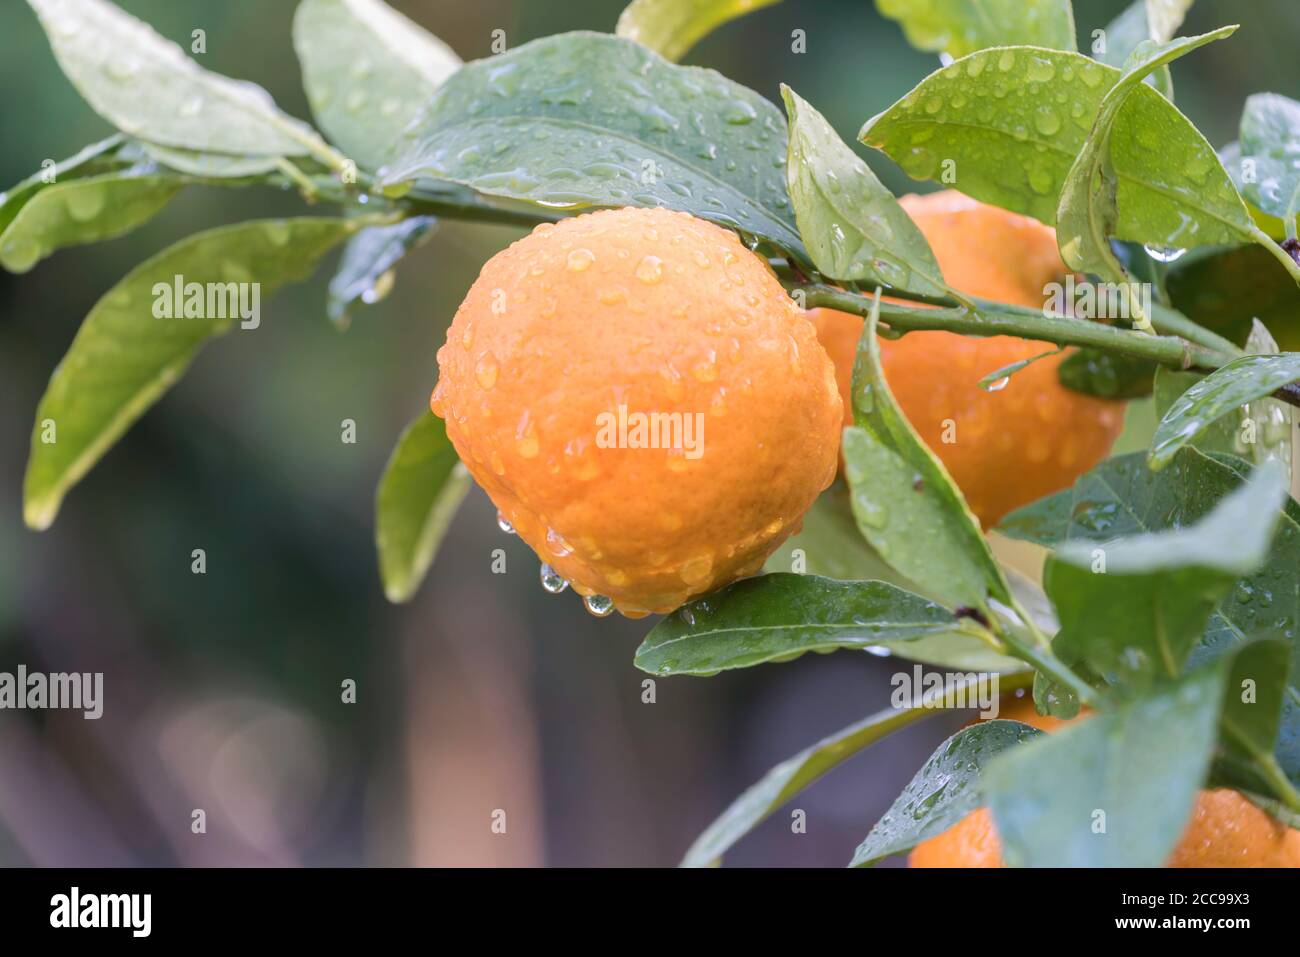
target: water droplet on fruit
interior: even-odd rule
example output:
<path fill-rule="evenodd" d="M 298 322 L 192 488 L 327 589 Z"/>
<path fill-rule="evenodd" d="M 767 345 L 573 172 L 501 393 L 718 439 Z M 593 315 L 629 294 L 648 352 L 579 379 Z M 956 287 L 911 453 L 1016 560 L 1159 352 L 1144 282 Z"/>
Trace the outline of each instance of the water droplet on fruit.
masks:
<path fill-rule="evenodd" d="M 590 595 L 583 598 L 584 606 L 588 612 L 594 616 L 602 618 L 610 615 L 614 610 L 614 605 L 613 600 L 605 596 L 597 595 Z"/>
<path fill-rule="evenodd" d="M 565 579 L 549 564 L 543 563 L 540 567 L 539 575 L 541 584 L 544 590 L 551 594 L 560 594 L 569 587 L 569 582 Z"/>
<path fill-rule="evenodd" d="M 497 523 L 500 530 L 506 534 L 512 535 L 516 534 L 514 527 L 502 511 L 498 511 L 497 516 Z"/>

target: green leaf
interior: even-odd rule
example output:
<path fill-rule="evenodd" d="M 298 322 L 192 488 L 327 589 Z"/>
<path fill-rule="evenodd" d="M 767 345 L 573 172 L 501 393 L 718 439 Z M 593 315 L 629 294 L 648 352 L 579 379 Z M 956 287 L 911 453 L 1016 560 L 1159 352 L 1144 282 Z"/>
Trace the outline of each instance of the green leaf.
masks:
<path fill-rule="evenodd" d="M 1210 42 L 1230 36 L 1237 27 L 1225 27 L 1211 33 L 1158 44 L 1148 40 L 1139 44 L 1100 104 L 1093 127 L 1063 184 L 1057 212 L 1058 239 L 1063 259 L 1073 269 L 1094 273 L 1111 281 L 1126 283 L 1126 274 L 1110 246 L 1110 236 L 1179 247 L 1223 241 L 1225 222 L 1248 238 L 1252 224 L 1247 211 L 1208 143 L 1165 99 L 1137 98 L 1143 80 L 1155 69 Z M 1152 150 L 1144 140 L 1153 134 L 1144 124 L 1158 120 L 1177 135 L 1177 142 L 1191 144 L 1195 164 L 1188 164 L 1189 154 L 1181 150 Z M 1141 181 L 1126 181 L 1124 174 L 1135 167 L 1146 169 Z M 1207 190 L 1206 178 L 1217 167 L 1220 182 L 1213 185 L 1217 194 Z M 1149 316 L 1135 317 L 1138 327 L 1150 329 Z M 1117 130 L 1122 113 L 1129 126 L 1125 131 Z M 1126 110 L 1131 98 L 1138 106 Z M 1127 226 L 1121 227 L 1121 209 Z"/>
<path fill-rule="evenodd" d="M 937 179 L 946 160 L 954 161 L 960 190 L 973 198 L 1034 217 L 1051 226 L 1055 221 L 1058 194 L 1078 153 L 1104 96 L 1120 72 L 1076 53 L 1021 46 L 988 49 L 973 53 L 931 74 L 894 105 L 865 124 L 859 139 L 891 156 L 913 179 Z"/>
<path fill-rule="evenodd" d="M 461 60 L 445 43 L 379 0 L 302 0 L 294 16 L 293 43 L 303 70 L 303 81 L 317 121 L 334 144 L 364 168 L 373 169 L 392 158 L 391 149 L 401 132 L 446 79 L 460 68 Z"/>
<path fill-rule="evenodd" d="M 823 775 L 877 741 L 941 708 L 955 707 L 973 693 L 981 677 L 962 679 L 946 692 L 929 695 L 903 708 L 888 708 L 824 738 L 776 766 L 738 797 L 694 842 L 681 863 L 682 867 L 704 867 L 716 864 L 732 846 L 778 808 Z M 1027 686 L 1031 676 L 1026 673 L 1000 679 L 1000 690 L 1004 692 Z"/>
<path fill-rule="evenodd" d="M 893 157 L 913 179 L 935 179 L 941 172 L 941 159 L 955 162 L 960 190 L 973 198 L 1034 217 L 1049 225 L 1056 223 L 1058 200 L 1069 172 L 1082 150 L 1105 95 L 1121 76 L 1120 71 L 1075 53 L 1009 46 L 974 53 L 930 75 L 902 99 L 863 126 L 861 140 Z M 1177 109 L 1152 89 L 1141 85 L 1126 99 L 1114 123 L 1110 155 L 1118 182 L 1116 238 L 1144 242 L 1188 245 L 1241 241 L 1234 203 L 1242 205 L 1213 149 Z M 1232 225 L 1199 214 L 1183 230 L 1181 215 L 1188 205 L 1204 205 L 1220 216 L 1227 208 Z M 1181 158 L 1169 195 L 1162 195 L 1160 186 L 1170 174 L 1171 157 Z"/>
<path fill-rule="evenodd" d="M 1074 391 L 1109 399 L 1132 399 L 1151 395 L 1157 366 L 1150 361 L 1107 353 L 1092 349 L 1079 349 L 1074 351 L 1058 366 L 1057 375 L 1062 385 Z"/>
<path fill-rule="evenodd" d="M 1216 760 L 1215 774 L 1218 783 L 1229 782 L 1235 787 L 1252 789 L 1281 798 L 1274 786 L 1279 767 L 1274 752 L 1281 724 L 1283 702 L 1286 696 L 1291 650 L 1284 640 L 1261 640 L 1242 645 L 1230 659 L 1230 672 L 1227 676 L 1219 736 L 1220 752 Z"/>
<path fill-rule="evenodd" d="M 1008 865 L 1035 867 L 1161 867 L 1184 830 L 1208 770 L 1218 725 L 1224 678 L 1222 667 L 1209 667 L 1143 698 L 1132 700 L 1001 755 L 986 769 L 982 780 Z"/>
<path fill-rule="evenodd" d="M 1072 489 L 1050 496 L 1007 517 L 999 531 L 1051 547 L 1066 539 L 1116 537 L 1184 527 L 1202 520 L 1224 496 L 1241 486 L 1250 471 L 1244 462 L 1224 456 L 1208 456 L 1194 449 L 1184 449 L 1167 469 L 1155 474 L 1148 469 L 1144 452 L 1109 459 L 1080 478 Z M 1270 551 L 1260 571 L 1242 578 L 1212 613 L 1199 645 L 1192 653 L 1191 664 L 1197 665 L 1229 653 L 1251 636 L 1281 634 L 1295 646 L 1300 629 L 1300 505 L 1288 500 Z M 1300 654 L 1293 653 L 1277 753 L 1280 764 L 1292 780 L 1300 781 Z"/>
<path fill-rule="evenodd" d="M 877 8 L 882 15 L 900 23 L 910 44 L 921 50 L 946 53 L 954 58 L 989 47 L 1008 45 L 1028 45 L 1072 51 L 1077 50 L 1072 6 L 1069 0 L 877 0 Z"/>
<path fill-rule="evenodd" d="M 4 230 L 26 203 L 45 188 L 76 177 L 95 175 L 128 165 L 117 157 L 125 139 L 120 133 L 86 147 L 73 156 L 36 172 L 0 195 L 0 233 Z"/>
<path fill-rule="evenodd" d="M 231 154 L 189 150 L 141 141 L 138 145 L 145 154 L 173 170 L 206 180 L 241 179 L 258 177 L 277 169 L 281 161 L 279 156 L 243 156 Z"/>
<path fill-rule="evenodd" d="M 898 407 L 884 377 L 876 334 L 878 314 L 874 309 L 864 325 L 853 373 L 854 425 L 844 429 L 842 448 L 853 513 L 863 536 L 890 565 L 923 588 L 938 593 L 946 603 L 986 609 L 990 598 L 1009 605 L 1009 588 L 973 516 L 939 459 L 927 448 Z"/>
<path fill-rule="evenodd" d="M 442 86 L 404 135 L 397 162 L 381 171 L 383 186 L 397 190 L 416 177 L 446 178 L 486 193 L 554 207 L 669 206 L 769 240 L 782 249 L 803 253 L 784 180 L 787 140 L 785 118 L 768 100 L 711 70 L 674 65 L 637 43 L 608 35 L 580 32 L 544 38 L 464 67 Z"/>
<path fill-rule="evenodd" d="M 1229 363 L 1195 383 L 1174 401 L 1159 423 L 1151 446 L 1150 465 L 1157 470 L 1166 466 L 1181 449 L 1213 423 L 1242 406 L 1269 395 L 1281 387 L 1300 379 L 1300 353 L 1282 353 L 1271 355 L 1246 356 Z"/>
<path fill-rule="evenodd" d="M 1246 197 L 1263 212 L 1283 220 L 1287 238 L 1296 238 L 1296 219 L 1300 211 L 1300 102 L 1277 94 L 1266 93 L 1253 95 L 1247 99 L 1241 121 L 1239 146 L 1241 159 L 1254 162 L 1255 175 L 1243 185 Z"/>
<path fill-rule="evenodd" d="M 1287 484 L 1278 468 L 1259 469 L 1249 482 L 1228 494 L 1197 523 L 1103 542 L 1072 539 L 1061 544 L 1045 569 L 1044 582 L 1062 623 L 1052 647 L 1065 660 L 1086 662 L 1097 674 L 1116 674 L 1120 683 L 1139 687 L 1158 675 L 1176 677 L 1204 630 L 1212 612 L 1226 598 L 1236 580 L 1256 572 L 1268 558 Z"/>
<path fill-rule="evenodd" d="M 925 236 L 865 163 L 840 139 L 825 118 L 784 84 L 781 89 L 789 116 L 790 129 L 787 180 L 796 219 L 814 265 L 825 275 L 838 280 L 865 282 L 939 297 L 949 292 Z"/>
<path fill-rule="evenodd" d="M 823 493 L 804 516 L 802 530 L 788 540 L 766 561 L 765 572 L 795 572 L 846 581 L 881 580 L 934 601 L 940 597 L 921 588 L 890 567 L 863 538 L 852 515 L 847 488 L 839 480 Z M 984 639 L 974 633 L 958 632 L 913 638 L 890 649 L 895 655 L 957 671 L 975 671 L 1006 674 L 1027 668 L 1022 660 L 995 652 Z M 1037 584 L 1009 568 L 1003 568 L 1012 592 L 1041 628 L 1050 633 L 1058 627 L 1046 598 Z"/>
<path fill-rule="evenodd" d="M 657 675 L 708 675 L 774 661 L 786 661 L 810 651 L 823 653 L 841 649 L 887 648 L 917 638 L 958 633 L 973 634 L 981 630 L 973 621 L 959 619 L 940 605 L 881 581 L 843 582 L 807 575 L 775 573 L 739 581 L 684 605 L 655 625 L 638 649 L 633 663 L 642 670 Z"/>
<path fill-rule="evenodd" d="M 184 180 L 168 175 L 126 175 L 119 173 L 107 173 L 99 176 L 75 179 L 53 185 L 35 194 L 0 233 L 0 265 L 12 273 L 25 273 L 44 258 L 65 247 L 96 242 L 125 234 L 150 219 L 165 206 L 184 185 Z"/>
<path fill-rule="evenodd" d="M 1103 29 L 1105 48 L 1097 55 L 1100 61 L 1114 67 L 1121 67 L 1138 46 L 1145 41 L 1167 42 L 1172 39 L 1192 4 L 1192 0 L 1136 0 Z M 1171 74 L 1166 63 L 1145 78 L 1145 82 L 1154 87 L 1169 100 L 1173 99 Z"/>
<path fill-rule="evenodd" d="M 263 88 L 207 71 L 185 55 L 179 46 L 157 34 L 153 29 L 105 0 L 29 0 L 48 36 L 61 69 L 96 112 L 124 132 L 157 143 L 195 150 L 254 155 L 298 155 L 308 153 L 316 136 L 309 127 L 279 111 Z"/>
<path fill-rule="evenodd" d="M 440 418 L 427 410 L 403 432 L 385 468 L 376 494 L 376 539 L 381 575 L 386 595 L 391 602 L 400 603 L 413 597 L 432 562 L 442 538 L 471 485 L 469 473 L 460 462 Z"/>
<path fill-rule="evenodd" d="M 702 38 L 729 21 L 758 9 L 771 5 L 780 0 L 632 0 L 619 17 L 615 31 L 618 36 L 640 43 L 671 61 L 678 61 Z"/>
<path fill-rule="evenodd" d="M 321 257 L 358 226 L 340 219 L 305 218 L 248 222 L 193 234 L 136 267 L 93 306 L 51 380 L 37 410 L 24 488 L 24 518 L 30 528 L 41 530 L 52 524 L 65 494 L 142 414 L 180 377 L 201 346 L 211 337 L 227 332 L 243 316 L 230 314 L 230 283 L 261 284 L 246 288 L 253 304 L 280 286 L 306 278 Z M 186 283 L 210 284 L 218 314 L 208 318 L 155 318 L 155 311 L 163 312 L 177 277 Z"/>
<path fill-rule="evenodd" d="M 429 238 L 437 220 L 429 215 L 407 219 L 391 225 L 367 227 L 349 239 L 337 270 L 330 283 L 327 309 L 330 320 L 344 328 L 349 323 L 349 309 L 358 301 L 371 305 L 385 296 L 393 281 L 393 269 L 408 251 Z"/>
<path fill-rule="evenodd" d="M 907 852 L 924 841 L 946 830 L 981 805 L 980 777 L 987 763 L 994 757 L 1018 745 L 1042 736 L 1042 732 L 1026 724 L 1007 720 L 991 720 L 960 730 L 938 747 L 859 846 L 850 863 L 851 867 L 869 866 L 886 857 Z"/>
<path fill-rule="evenodd" d="M 1172 263 L 1166 280 L 1171 305 L 1188 317 L 1237 343 L 1243 343 L 1251 331 L 1255 317 L 1263 322 L 1286 350 L 1300 349 L 1300 291 L 1288 273 L 1266 249 L 1259 245 L 1196 249 Z"/>

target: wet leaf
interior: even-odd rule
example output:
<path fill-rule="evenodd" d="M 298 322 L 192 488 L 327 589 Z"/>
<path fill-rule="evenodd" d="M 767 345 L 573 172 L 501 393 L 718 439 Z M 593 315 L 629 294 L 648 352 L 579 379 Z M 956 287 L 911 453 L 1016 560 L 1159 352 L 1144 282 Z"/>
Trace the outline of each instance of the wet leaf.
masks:
<path fill-rule="evenodd" d="M 943 296 L 949 292 L 928 243 L 921 231 L 869 168 L 840 138 L 821 114 L 784 84 L 782 92 L 790 120 L 788 186 L 798 225 L 815 267 L 826 276 L 843 281 L 860 281 L 930 295 Z"/>
<path fill-rule="evenodd" d="M 97 176 L 70 180 L 50 186 L 34 194 L 0 234 L 0 265 L 12 273 L 25 273 L 43 259 L 65 247 L 96 242 L 125 234 L 153 217 L 184 186 L 184 180 L 172 175 L 127 175 L 107 173 Z"/>
<path fill-rule="evenodd" d="M 1156 676 L 1175 678 L 1205 629 L 1212 612 L 1228 595 L 1236 580 L 1257 572 L 1268 558 L 1287 484 L 1279 468 L 1260 469 L 1247 484 L 1225 495 L 1208 514 L 1194 524 L 1115 539 L 1070 539 L 1060 545 L 1047 564 L 1044 575 L 1045 588 L 1062 622 L 1052 648 L 1065 660 L 1085 662 L 1097 674 L 1117 676 L 1113 681 L 1130 690 L 1148 685 Z"/>
<path fill-rule="evenodd" d="M 118 153 L 126 139 L 120 133 L 86 147 L 70 158 L 58 162 L 48 169 L 37 171 L 0 195 L 0 233 L 4 230 L 26 203 L 45 188 L 70 179 L 95 175 L 129 166 L 130 162 L 123 162 L 118 157 Z"/>
<path fill-rule="evenodd" d="M 362 167 L 372 170 L 391 158 L 391 148 L 401 132 L 446 78 L 460 68 L 461 60 L 445 43 L 380 0 L 302 0 L 294 15 L 293 42 L 302 66 L 304 83 L 316 120 L 335 145 Z"/>
<path fill-rule="evenodd" d="M 962 679 L 946 692 L 930 695 L 906 708 L 888 708 L 824 738 L 776 766 L 738 797 L 693 843 L 682 862 L 682 867 L 704 867 L 716 864 L 730 848 L 774 811 L 823 775 L 877 741 L 922 717 L 934 709 L 955 707 L 975 693 L 978 677 Z M 1029 679 L 1028 673 L 1002 679 L 1000 687 L 1003 692 L 1026 686 Z"/>
<path fill-rule="evenodd" d="M 442 86 L 403 137 L 398 160 L 380 173 L 387 188 L 398 189 L 417 177 L 434 177 L 462 183 L 490 195 L 510 197 L 552 207 L 668 206 L 761 237 L 804 257 L 785 183 L 786 122 L 768 100 L 711 70 L 673 65 L 635 42 L 607 35 L 581 32 L 551 36 L 465 66 Z"/>
<path fill-rule="evenodd" d="M 1150 361 L 1088 349 L 1074 350 L 1057 368 L 1059 382 L 1071 390 L 1108 399 L 1129 399 L 1140 398 L 1151 394 L 1157 367 Z"/>
<path fill-rule="evenodd" d="M 659 675 L 711 675 L 721 671 L 786 660 L 810 651 L 827 652 L 842 649 L 886 648 L 918 638 L 958 633 L 974 634 L 980 628 L 972 621 L 955 619 L 952 613 L 938 604 L 880 581 L 844 582 L 807 575 L 776 573 L 739 581 L 681 607 L 654 626 L 637 651 L 634 663 L 640 670 Z"/>
<path fill-rule="evenodd" d="M 1300 352 L 1247 356 L 1234 360 L 1195 383 L 1178 397 L 1164 414 L 1153 437 L 1150 455 L 1151 467 L 1158 469 L 1167 465 L 1180 450 L 1218 420 L 1244 405 L 1270 395 L 1279 388 L 1300 379 Z M 1266 437 L 1256 436 L 1260 441 Z"/>
<path fill-rule="evenodd" d="M 1212 665 L 1142 698 L 1131 700 L 1000 755 L 984 772 L 982 782 L 1009 867 L 1161 867 L 1184 830 L 1209 768 L 1223 698 L 1224 668 Z"/>
<path fill-rule="evenodd" d="M 893 568 L 925 589 L 939 594 L 944 603 L 986 609 L 990 598 L 1010 604 L 1009 588 L 975 519 L 941 463 L 919 438 L 896 404 L 881 368 L 876 331 L 878 317 L 874 311 L 864 324 L 853 375 L 854 424 L 844 430 L 842 448 L 853 513 L 863 536 Z"/>
<path fill-rule="evenodd" d="M 142 151 L 154 160 L 176 171 L 207 180 L 238 179 L 257 177 L 277 169 L 281 158 L 277 156 L 244 156 L 222 153 L 202 152 L 142 142 L 138 144 Z"/>
<path fill-rule="evenodd" d="M 1261 320 L 1278 341 L 1284 351 L 1300 349 L 1300 290 L 1288 273 L 1269 252 L 1259 245 L 1194 249 L 1171 265 L 1166 282 L 1171 304 L 1190 318 L 1239 344 L 1244 343 L 1252 328 L 1253 318 Z"/>
<path fill-rule="evenodd" d="M 425 216 L 411 218 L 391 225 L 367 227 L 349 239 L 337 270 L 330 283 L 327 310 L 331 320 L 342 327 L 348 324 L 350 307 L 358 301 L 369 304 L 379 301 L 386 293 L 386 287 L 392 283 L 391 272 L 408 251 L 427 239 L 436 224 L 435 217 Z"/>
<path fill-rule="evenodd" d="M 881 580 L 934 601 L 940 597 L 916 585 L 889 566 L 864 539 L 853 518 L 846 487 L 838 481 L 823 493 L 803 517 L 803 529 L 789 539 L 770 557 L 764 568 L 768 572 L 798 572 L 845 581 Z M 1027 667 L 1022 660 L 996 653 L 983 639 L 972 633 L 957 632 L 917 637 L 891 648 L 891 653 L 909 660 L 923 662 L 952 670 L 1006 673 L 1022 671 Z M 1055 631 L 1057 624 L 1045 595 L 1036 583 L 1008 568 L 1003 569 L 1012 592 L 1047 634 Z"/>
<path fill-rule="evenodd" d="M 924 841 L 948 829 L 981 805 L 980 778 L 987 763 L 996 756 L 1016 746 L 1042 736 L 1042 731 L 1020 722 L 1007 720 L 990 720 L 958 731 L 938 747 L 858 847 L 849 866 L 856 867 L 869 866 L 886 857 L 907 852 Z"/>
<path fill-rule="evenodd" d="M 323 255 L 358 227 L 342 219 L 303 218 L 248 222 L 197 233 L 160 252 L 131 271 L 93 306 L 52 378 L 38 408 L 24 486 L 24 518 L 30 528 L 41 530 L 52 524 L 64 495 L 165 391 L 179 379 L 200 347 L 211 337 L 228 332 L 242 317 L 229 315 L 229 283 L 258 284 L 258 303 L 277 287 L 306 278 Z M 210 318 L 156 318 L 163 286 L 172 286 L 178 276 L 186 283 L 213 284 L 214 305 L 225 306 Z"/>
<path fill-rule="evenodd" d="M 910 45 L 922 50 L 946 53 L 955 58 L 989 47 L 1007 45 L 1028 45 L 1072 51 L 1077 50 L 1072 6 L 1069 0 L 877 0 L 877 8 L 882 15 L 900 23 Z"/>
<path fill-rule="evenodd" d="M 308 152 L 315 135 L 309 127 L 279 111 L 263 88 L 207 71 L 185 55 L 180 47 L 105 0 L 29 0 L 48 36 L 60 67 L 94 110 L 123 132 L 157 143 L 195 150 L 255 155 L 300 155 Z"/>
<path fill-rule="evenodd" d="M 432 563 L 445 532 L 471 485 L 471 479 L 446 435 L 444 422 L 431 412 L 425 412 L 407 427 L 400 438 L 385 468 L 376 494 L 376 540 L 381 574 L 386 596 L 394 603 L 407 602 L 415 593 Z"/>
<path fill-rule="evenodd" d="M 619 17 L 615 31 L 617 35 L 640 43 L 671 61 L 679 61 L 699 40 L 732 19 L 773 4 L 780 0 L 632 0 Z"/>
<path fill-rule="evenodd" d="M 1156 474 L 1147 469 L 1144 452 L 1109 459 L 1080 478 L 1074 488 L 1048 497 L 1005 518 L 1000 529 L 1004 534 L 1052 547 L 1068 539 L 1104 539 L 1188 526 L 1202 519 L 1226 495 L 1241 486 L 1250 470 L 1242 460 L 1219 455 L 1209 456 L 1189 447 L 1177 455 L 1169 467 Z M 1188 663 L 1194 666 L 1218 658 L 1253 636 L 1281 635 L 1295 647 L 1300 628 L 1300 506 L 1288 498 L 1267 558 L 1259 572 L 1240 578 L 1211 615 L 1203 635 Z M 1300 654 L 1293 653 L 1276 756 L 1290 779 L 1300 782 Z"/>
<path fill-rule="evenodd" d="M 1249 201 L 1264 212 L 1283 221 L 1288 239 L 1296 237 L 1296 217 L 1300 212 L 1300 102 L 1277 94 L 1265 93 L 1251 96 L 1247 99 L 1241 120 L 1239 147 L 1241 159 L 1254 164 L 1254 175 L 1243 184 L 1243 190 Z"/>
<path fill-rule="evenodd" d="M 1064 261 L 1073 269 L 1093 273 L 1115 282 L 1126 283 L 1126 273 L 1110 248 L 1110 236 L 1175 247 L 1231 241 L 1231 230 L 1224 239 L 1224 221 L 1235 226 L 1241 237 L 1249 238 L 1252 223 L 1248 213 L 1207 141 L 1165 101 L 1135 95 L 1148 89 L 1140 84 L 1154 70 L 1199 47 L 1232 34 L 1237 27 L 1225 27 L 1211 33 L 1161 44 L 1146 40 L 1138 45 L 1125 63 L 1124 68 L 1101 102 L 1092 128 L 1064 182 L 1057 209 L 1058 241 Z M 1143 125 L 1159 118 L 1191 150 L 1151 150 L 1144 140 L 1153 133 Z M 1131 184 L 1124 179 L 1125 171 L 1145 167 L 1145 178 Z M 1207 184 L 1206 179 L 1217 167 L 1218 182 Z M 1142 317 L 1137 324 L 1149 329 L 1148 317 Z M 1120 130 L 1121 114 L 1129 127 Z M 1121 209 L 1127 226 L 1121 226 Z"/>
<path fill-rule="evenodd" d="M 1098 56 L 1099 61 L 1120 69 L 1139 44 L 1146 41 L 1167 42 L 1172 39 L 1192 4 L 1192 0 L 1136 0 L 1104 28 L 1105 48 Z M 1163 64 L 1143 80 L 1168 99 L 1173 100 L 1172 80 L 1167 63 Z"/>
<path fill-rule="evenodd" d="M 1219 753 L 1216 757 L 1215 771 L 1216 781 L 1282 798 L 1271 782 L 1278 763 L 1274 753 L 1281 727 L 1283 701 L 1286 696 L 1291 650 L 1285 640 L 1257 640 L 1244 645 L 1231 655 L 1220 722 Z"/>

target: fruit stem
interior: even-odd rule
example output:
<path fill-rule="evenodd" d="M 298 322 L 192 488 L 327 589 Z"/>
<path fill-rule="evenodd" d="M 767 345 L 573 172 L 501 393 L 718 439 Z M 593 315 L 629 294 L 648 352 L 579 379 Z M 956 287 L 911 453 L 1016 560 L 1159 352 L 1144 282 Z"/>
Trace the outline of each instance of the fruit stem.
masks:
<path fill-rule="evenodd" d="M 1212 348 L 1169 335 L 1155 336 L 1070 317 L 1048 316 L 1039 311 L 976 299 L 977 311 L 954 307 L 922 308 L 881 301 L 880 319 L 899 331 L 938 330 L 976 336 L 1006 335 L 1049 342 L 1064 346 L 1084 346 L 1155 362 L 1179 370 L 1194 368 L 1213 370 L 1240 356 L 1240 350 Z M 822 306 L 866 317 L 871 309 L 873 299 L 824 284 L 801 284 L 795 286 L 807 307 Z"/>

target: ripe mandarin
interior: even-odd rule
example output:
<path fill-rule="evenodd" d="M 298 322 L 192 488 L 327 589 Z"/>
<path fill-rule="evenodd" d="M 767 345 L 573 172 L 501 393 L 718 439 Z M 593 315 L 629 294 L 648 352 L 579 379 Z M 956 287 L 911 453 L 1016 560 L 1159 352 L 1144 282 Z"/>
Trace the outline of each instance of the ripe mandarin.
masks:
<path fill-rule="evenodd" d="M 606 596 L 626 616 L 669 611 L 691 598 L 758 571 L 766 557 L 800 526 L 803 513 L 834 477 L 842 412 L 833 369 L 810 324 L 763 262 L 742 245 L 734 233 L 684 213 L 660 209 L 627 208 L 592 213 L 539 227 L 489 260 L 461 304 L 438 353 L 440 379 L 430 402 L 464 463 L 523 540 L 583 596 Z"/>
<path fill-rule="evenodd" d="M 879 343 L 885 376 L 903 412 L 929 447 L 936 452 L 985 528 L 1011 510 L 1065 487 L 1107 455 L 1123 424 L 1123 405 L 1067 390 L 1057 380 L 1057 369 L 1065 354 L 1044 358 L 1015 373 L 1001 390 L 991 392 L 978 387 L 979 379 L 995 370 L 1053 349 L 1052 344 L 1004 336 L 978 338 L 937 331 L 922 331 Z M 1060 259 L 1053 230 L 1029 218 L 980 203 L 952 190 L 922 196 L 908 195 L 899 200 L 929 241 L 948 284 L 969 295 L 1040 309 L 1045 302 L 1044 285 L 1062 280 L 1067 271 Z M 821 342 L 835 363 L 846 412 L 850 416 L 849 392 L 853 359 L 862 326 L 861 318 L 825 308 L 810 311 Z"/>

